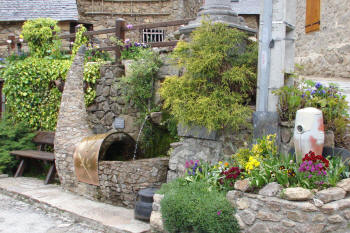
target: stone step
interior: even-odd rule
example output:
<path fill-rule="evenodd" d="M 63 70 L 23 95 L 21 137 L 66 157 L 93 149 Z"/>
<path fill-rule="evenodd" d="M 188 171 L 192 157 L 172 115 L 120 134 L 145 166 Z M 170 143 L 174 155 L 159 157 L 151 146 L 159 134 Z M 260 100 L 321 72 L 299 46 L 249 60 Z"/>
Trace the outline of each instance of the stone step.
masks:
<path fill-rule="evenodd" d="M 134 219 L 134 212 L 132 209 L 128 209 L 99 202 L 90 200 L 78 195 L 65 191 L 58 185 L 53 184 L 45 185 L 42 180 L 26 177 L 22 177 L 14 178 L 12 177 L 4 178 L 0 178 L 0 192 L 10 196 L 39 206 L 39 208 L 55 212 L 63 212 L 68 213 L 75 221 L 84 223 L 102 230 L 98 232 L 139 233 L 148 232 L 151 226 L 147 223 L 140 221 Z"/>

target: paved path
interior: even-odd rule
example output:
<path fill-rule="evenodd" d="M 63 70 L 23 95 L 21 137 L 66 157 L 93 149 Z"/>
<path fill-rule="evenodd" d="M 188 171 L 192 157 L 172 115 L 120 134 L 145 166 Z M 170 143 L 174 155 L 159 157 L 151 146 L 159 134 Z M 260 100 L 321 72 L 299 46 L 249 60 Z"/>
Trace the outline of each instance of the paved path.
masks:
<path fill-rule="evenodd" d="M 139 233 L 149 231 L 150 227 L 147 223 L 135 220 L 134 217 L 133 210 L 115 206 L 95 201 L 89 200 L 81 196 L 65 191 L 58 185 L 44 185 L 42 180 L 25 177 L 11 178 L 0 178 L 0 191 L 7 195 L 11 195 L 19 199 L 23 199 L 35 206 L 42 209 L 52 212 L 69 214 L 70 217 L 79 222 L 84 222 L 90 225 L 103 230 L 103 232 L 114 232 Z"/>
<path fill-rule="evenodd" d="M 3 233 L 68 233 L 91 233 L 98 232 L 98 230 L 83 223 L 78 223 L 68 216 L 61 214 L 48 213 L 41 209 L 33 206 L 29 204 L 11 197 L 0 194 L 0 232 Z"/>

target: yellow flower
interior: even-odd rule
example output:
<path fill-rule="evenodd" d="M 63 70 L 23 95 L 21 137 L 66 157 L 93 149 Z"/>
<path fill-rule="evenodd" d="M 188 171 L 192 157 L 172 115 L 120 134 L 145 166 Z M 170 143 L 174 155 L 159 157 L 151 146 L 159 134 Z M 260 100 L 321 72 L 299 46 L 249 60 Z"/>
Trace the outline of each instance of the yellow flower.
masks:
<path fill-rule="evenodd" d="M 222 161 L 217 162 L 219 163 L 220 166 L 222 163 Z"/>
<path fill-rule="evenodd" d="M 18 36 L 22 39 L 23 39 L 23 35 L 21 34 Z"/>

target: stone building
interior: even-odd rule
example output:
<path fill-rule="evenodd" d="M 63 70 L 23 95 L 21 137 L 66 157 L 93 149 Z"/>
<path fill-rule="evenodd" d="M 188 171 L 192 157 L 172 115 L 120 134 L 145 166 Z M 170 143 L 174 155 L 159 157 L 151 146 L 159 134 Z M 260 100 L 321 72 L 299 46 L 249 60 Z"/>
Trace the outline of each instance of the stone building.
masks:
<path fill-rule="evenodd" d="M 299 72 L 303 75 L 309 76 L 326 77 L 340 77 L 345 78 L 350 77 L 350 29 L 347 24 L 350 17 L 350 6 L 349 1 L 345 0 L 336 1 L 324 0 L 297 0 L 296 30 L 295 61 L 301 68 Z M 239 14 L 244 17 L 248 26 L 255 29 L 252 14 L 257 18 L 256 25 L 260 25 L 258 19 L 263 7 L 261 0 L 236 0 L 232 2 L 232 8 Z"/>
<path fill-rule="evenodd" d="M 296 63 L 302 65 L 302 74 L 307 75 L 331 77 L 339 77 L 350 78 L 350 30 L 349 26 L 350 14 L 350 6 L 349 1 L 345 0 L 334 1 L 328 0 L 306 0 L 297 0 L 297 26 L 296 30 L 297 34 L 296 43 Z"/>
<path fill-rule="evenodd" d="M 117 18 L 121 18 L 125 19 L 127 23 L 132 25 L 148 23 L 161 22 L 172 20 L 177 20 L 195 17 L 199 9 L 202 4 L 203 0 L 152 0 L 148 1 L 134 0 L 98 0 L 77 0 L 80 20 L 87 21 L 93 24 L 94 30 L 100 30 L 113 27 L 115 26 L 115 21 Z M 172 37 L 172 34 L 178 27 L 169 27 L 165 28 L 157 28 L 152 30 L 136 31 L 131 34 L 126 35 L 126 37 L 135 41 L 142 42 L 144 41 L 148 34 L 161 34 L 163 35 L 153 42 L 159 42 L 159 40 L 167 40 Z M 101 35 L 97 37 L 100 41 L 104 41 L 108 35 Z M 106 45 L 103 42 L 102 45 Z"/>
<path fill-rule="evenodd" d="M 0 41 L 2 42 L 8 40 L 9 36 L 15 36 L 16 38 L 20 35 L 22 26 L 24 21 L 31 19 L 40 18 L 52 18 L 59 21 L 59 25 L 62 32 L 69 32 L 70 28 L 74 27 L 77 23 L 79 17 L 78 12 L 77 5 L 75 0 L 62 0 L 58 1 L 52 0 L 30 0 L 32 1 L 24 0 L 0 0 Z M 2 45 L 0 48 L 0 57 L 4 57 L 8 55 L 8 45 Z M 12 46 L 12 50 L 16 50 L 16 46 L 14 43 Z"/>

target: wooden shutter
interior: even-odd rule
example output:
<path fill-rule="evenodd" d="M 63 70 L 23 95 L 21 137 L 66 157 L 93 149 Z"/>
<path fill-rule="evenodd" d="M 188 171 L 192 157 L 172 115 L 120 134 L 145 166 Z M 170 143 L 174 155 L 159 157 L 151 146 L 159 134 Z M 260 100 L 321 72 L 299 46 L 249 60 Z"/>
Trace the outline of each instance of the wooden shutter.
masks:
<path fill-rule="evenodd" d="M 306 18 L 305 31 L 306 33 L 314 31 L 320 30 L 320 0 L 306 0 Z"/>

